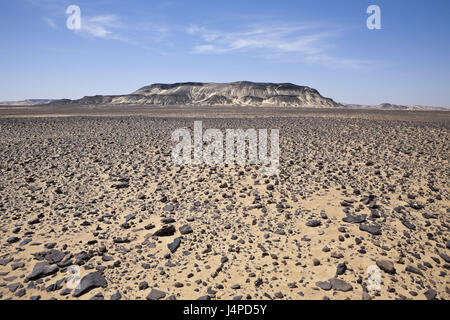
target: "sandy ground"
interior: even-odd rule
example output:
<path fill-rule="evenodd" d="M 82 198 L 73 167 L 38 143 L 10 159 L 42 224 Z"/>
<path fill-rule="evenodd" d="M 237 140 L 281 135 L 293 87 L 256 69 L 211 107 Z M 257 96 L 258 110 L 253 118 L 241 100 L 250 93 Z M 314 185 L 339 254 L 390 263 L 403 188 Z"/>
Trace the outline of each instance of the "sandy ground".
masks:
<path fill-rule="evenodd" d="M 109 107 L 45 107 L 0 107 L 0 298 L 5 299 L 154 299 L 325 299 L 448 299 L 450 295 L 449 178 L 449 115 L 445 112 L 381 111 L 268 108 Z M 176 128 L 193 128 L 193 120 L 203 120 L 203 128 L 233 129 L 262 128 L 280 130 L 280 171 L 273 177 L 261 176 L 259 165 L 173 165 L 170 154 L 174 144 L 169 137 Z M 67 288 L 68 268 L 72 265 L 80 266 L 81 290 Z M 154 235 L 164 226 L 173 226 L 175 231 L 166 236 Z M 371 286 L 377 278 L 367 272 L 378 265 L 380 284 Z M 177 237 L 181 240 L 177 250 L 171 253 L 168 247 Z M 182 232 L 187 224 L 193 230 L 189 233 Z M 342 220 L 348 216 L 362 219 Z"/>

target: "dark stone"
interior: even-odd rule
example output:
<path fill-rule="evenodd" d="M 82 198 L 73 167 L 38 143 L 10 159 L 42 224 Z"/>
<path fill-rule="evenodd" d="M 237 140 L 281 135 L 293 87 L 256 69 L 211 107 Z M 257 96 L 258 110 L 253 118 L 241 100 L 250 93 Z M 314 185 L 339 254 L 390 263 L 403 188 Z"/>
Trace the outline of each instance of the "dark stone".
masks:
<path fill-rule="evenodd" d="M 422 272 L 416 268 L 412 266 L 407 266 L 405 269 L 406 271 L 417 274 L 417 275 L 424 276 Z"/>
<path fill-rule="evenodd" d="M 173 218 L 166 218 L 168 217 L 164 218 L 161 220 L 162 223 L 167 224 L 173 223 L 177 221 Z"/>
<path fill-rule="evenodd" d="M 15 236 L 11 237 L 7 239 L 7 243 L 12 244 L 18 242 L 20 239 L 17 237 L 13 237 Z"/>
<path fill-rule="evenodd" d="M 343 218 L 343 220 L 344 222 L 358 224 L 366 221 L 367 214 L 359 215 L 355 215 L 347 214 L 347 216 Z"/>
<path fill-rule="evenodd" d="M 89 299 L 91 300 L 104 300 L 104 297 L 102 293 L 98 293 L 96 294 Z"/>
<path fill-rule="evenodd" d="M 179 245 L 180 247 L 181 240 L 178 236 L 177 238 L 175 238 L 173 242 L 168 244 L 168 247 L 172 254 L 173 253 L 178 249 Z"/>
<path fill-rule="evenodd" d="M 332 284 L 330 282 L 326 281 L 318 281 L 317 283 L 316 281 L 316 286 L 322 289 L 323 290 L 327 291 L 331 290 L 332 286 Z"/>
<path fill-rule="evenodd" d="M 311 227 L 317 227 L 321 225 L 321 222 L 317 220 L 310 220 L 312 221 L 308 221 L 306 224 L 306 226 Z"/>
<path fill-rule="evenodd" d="M 183 226 L 179 228 L 180 233 L 184 235 L 185 234 L 189 234 L 193 232 L 192 227 L 188 224 L 187 224 L 183 225 Z"/>
<path fill-rule="evenodd" d="M 363 231 L 367 232 L 373 235 L 381 235 L 381 227 L 377 225 L 375 225 L 361 224 L 359 227 L 360 230 Z"/>
<path fill-rule="evenodd" d="M 401 221 L 404 226 L 411 230 L 415 230 L 416 228 L 415 226 L 408 221 L 407 220 L 403 220 Z"/>
<path fill-rule="evenodd" d="M 329 280 L 329 281 L 331 284 L 333 289 L 339 291 L 345 292 L 352 291 L 353 289 L 353 287 L 348 283 L 343 280 L 335 278 Z"/>
<path fill-rule="evenodd" d="M 12 260 L 13 262 L 13 258 L 6 258 L 4 259 L 0 259 L 0 264 L 1 266 L 5 266 L 11 262 Z"/>
<path fill-rule="evenodd" d="M 79 283 L 80 288 L 75 290 L 74 294 L 73 292 L 73 297 L 79 297 L 96 288 L 101 287 L 105 288 L 107 285 L 106 279 L 104 277 L 100 272 L 96 271 L 91 273 L 90 273 L 82 278 L 80 284 Z"/>
<path fill-rule="evenodd" d="M 139 290 L 144 290 L 148 288 L 149 286 L 147 282 L 145 281 L 141 281 L 143 282 L 140 282 L 138 286 Z"/>
<path fill-rule="evenodd" d="M 110 300 L 120 300 L 121 298 L 121 294 L 118 292 L 114 293 L 111 297 Z"/>
<path fill-rule="evenodd" d="M 450 263 L 450 257 L 446 254 L 442 252 L 439 252 L 439 256 L 448 263 Z"/>
<path fill-rule="evenodd" d="M 395 274 L 396 271 L 394 265 L 391 261 L 385 260 L 377 260 L 376 263 L 377 266 L 382 270 L 387 273 L 391 274 Z"/>
<path fill-rule="evenodd" d="M 163 211 L 169 212 L 173 212 L 174 210 L 174 206 L 170 204 L 169 204 L 165 206 L 164 205 Z"/>
<path fill-rule="evenodd" d="M 161 237 L 166 236 L 172 236 L 175 232 L 176 231 L 174 226 L 172 225 L 168 225 L 170 226 L 165 226 L 155 232 L 154 235 L 157 236 Z"/>
<path fill-rule="evenodd" d="M 25 278 L 24 281 L 26 282 L 36 280 L 53 274 L 57 272 L 59 267 L 50 265 L 46 262 L 38 262 L 34 267 L 30 275 Z"/>
<path fill-rule="evenodd" d="M 55 249 L 49 251 L 45 254 L 45 258 L 50 264 L 59 263 L 65 256 L 66 255 L 62 252 L 58 250 L 53 250 Z"/>
<path fill-rule="evenodd" d="M 156 289 L 152 289 L 146 298 L 148 300 L 159 300 L 165 297 L 166 295 L 166 293 L 162 291 Z"/>
<path fill-rule="evenodd" d="M 424 294 L 428 301 L 429 300 L 434 300 L 436 298 L 437 294 L 437 293 L 434 289 L 431 289 L 427 290 Z"/>
<path fill-rule="evenodd" d="M 129 186 L 129 179 L 127 178 L 123 178 L 121 179 L 120 179 L 118 183 L 112 185 L 111 187 L 117 189 L 121 189 L 128 188 Z"/>
<path fill-rule="evenodd" d="M 347 267 L 345 263 L 340 263 L 339 265 L 338 263 L 336 274 L 339 275 L 343 275 L 347 269 Z"/>
<path fill-rule="evenodd" d="M 64 296 L 69 295 L 72 291 L 72 289 L 68 288 L 63 289 L 60 293 L 60 295 Z"/>
<path fill-rule="evenodd" d="M 15 296 L 20 297 L 24 296 L 26 294 L 26 290 L 22 288 L 23 289 L 21 289 L 15 293 Z"/>
<path fill-rule="evenodd" d="M 11 284 L 10 284 L 7 286 L 10 291 L 14 293 L 21 285 L 20 283 L 13 283 Z"/>

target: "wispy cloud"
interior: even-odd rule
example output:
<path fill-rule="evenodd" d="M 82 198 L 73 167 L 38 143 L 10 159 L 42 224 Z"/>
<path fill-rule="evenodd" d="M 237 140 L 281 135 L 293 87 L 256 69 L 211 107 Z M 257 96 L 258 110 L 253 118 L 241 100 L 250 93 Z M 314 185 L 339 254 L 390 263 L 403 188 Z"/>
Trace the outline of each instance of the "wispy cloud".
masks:
<path fill-rule="evenodd" d="M 105 15 L 100 15 L 89 17 L 83 15 L 81 21 L 81 32 L 89 35 L 93 37 L 107 39 L 120 39 L 119 31 L 122 25 L 118 16 L 111 14 Z"/>
<path fill-rule="evenodd" d="M 222 54 L 242 52 L 252 52 L 260 54 L 271 59 L 278 57 L 284 60 L 288 56 L 291 60 L 293 55 L 307 63 L 314 64 L 319 64 L 338 67 L 361 68 L 369 65 L 369 62 L 348 58 L 340 58 L 329 53 L 330 49 L 330 44 L 337 36 L 338 32 L 334 31 L 318 31 L 317 25 L 313 24 L 305 24 L 303 25 L 283 25 L 261 26 L 255 25 L 244 28 L 245 31 L 233 32 L 209 29 L 195 25 L 191 25 L 186 31 L 189 35 L 198 37 L 200 40 L 193 48 L 191 52 L 195 54 Z"/>
<path fill-rule="evenodd" d="M 136 22 L 132 24 L 124 22 L 119 16 L 112 14 L 108 14 L 88 17 L 83 16 L 80 33 L 91 37 L 105 39 L 116 40 L 130 44 L 136 45 L 142 47 L 146 47 L 153 43 L 161 43 L 166 39 L 170 31 L 169 27 L 162 25 L 157 25 L 146 22 Z"/>
<path fill-rule="evenodd" d="M 162 23 L 153 23 L 146 21 L 130 21 L 119 15 L 111 13 L 94 11 L 90 5 L 80 5 L 81 13 L 81 29 L 77 30 L 71 30 L 67 29 L 67 32 L 73 32 L 74 34 L 88 38 L 95 38 L 99 39 L 120 41 L 125 43 L 147 48 L 153 43 L 161 43 L 165 41 L 169 34 L 170 28 L 166 25 Z M 40 9 L 43 17 L 43 20 L 50 28 L 57 29 L 59 25 L 62 28 L 66 28 L 66 21 L 69 16 L 65 11 L 72 2 L 67 0 L 23 0 Z M 171 5 L 168 1 L 165 5 Z"/>
<path fill-rule="evenodd" d="M 47 25 L 53 29 L 56 29 L 57 27 L 56 22 L 52 19 L 48 17 L 44 17 L 43 20 Z"/>

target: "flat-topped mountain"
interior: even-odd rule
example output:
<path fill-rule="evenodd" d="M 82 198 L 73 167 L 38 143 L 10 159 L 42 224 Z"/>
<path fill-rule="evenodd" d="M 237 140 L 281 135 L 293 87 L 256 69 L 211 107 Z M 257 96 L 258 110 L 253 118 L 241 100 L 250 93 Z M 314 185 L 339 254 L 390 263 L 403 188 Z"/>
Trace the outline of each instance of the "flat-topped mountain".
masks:
<path fill-rule="evenodd" d="M 63 104 L 74 104 L 91 105 L 95 104 L 118 105 L 130 104 L 149 105 L 231 105 L 254 106 L 310 107 L 315 108 L 326 108 L 345 107 L 341 104 L 337 103 L 331 99 L 323 97 L 317 90 L 306 86 L 300 86 L 289 83 L 257 83 L 245 81 L 240 82 L 222 83 L 205 83 L 191 82 L 168 84 L 153 84 L 139 89 L 131 94 L 114 96 L 91 96 L 76 100 L 70 100 L 66 99 L 57 101 L 54 103 Z"/>

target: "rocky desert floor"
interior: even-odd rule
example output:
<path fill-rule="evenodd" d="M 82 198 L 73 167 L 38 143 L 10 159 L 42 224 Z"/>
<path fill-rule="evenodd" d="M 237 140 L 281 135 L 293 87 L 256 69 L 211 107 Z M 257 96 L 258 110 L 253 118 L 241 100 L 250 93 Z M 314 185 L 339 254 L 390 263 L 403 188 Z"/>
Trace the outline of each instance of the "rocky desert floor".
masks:
<path fill-rule="evenodd" d="M 111 107 L 0 107 L 0 299 L 277 299 L 450 299 L 450 224 L 449 162 L 450 114 L 446 112 L 423 112 L 265 108 Z M 171 158 L 171 133 L 178 128 L 193 128 L 194 120 L 203 120 L 203 129 L 280 129 L 280 168 L 276 176 L 262 177 L 259 165 L 174 165 Z M 77 275 L 82 279 L 77 289 L 72 287 Z"/>

